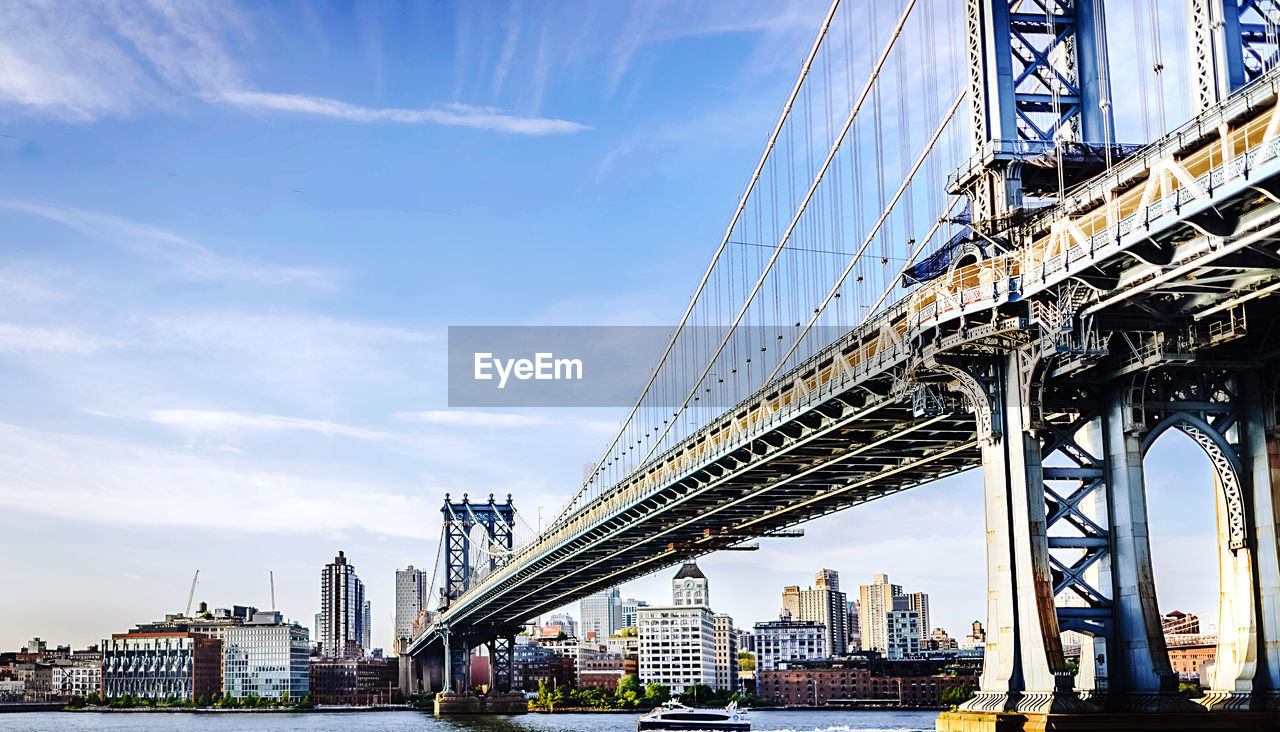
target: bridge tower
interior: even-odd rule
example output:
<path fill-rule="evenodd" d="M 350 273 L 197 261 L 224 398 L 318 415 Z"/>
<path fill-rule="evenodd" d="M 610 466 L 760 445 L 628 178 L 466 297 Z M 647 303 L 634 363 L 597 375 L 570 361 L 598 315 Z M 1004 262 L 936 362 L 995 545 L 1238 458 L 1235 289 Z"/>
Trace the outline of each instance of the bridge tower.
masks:
<path fill-rule="evenodd" d="M 1188 35 L 1191 69 L 1193 112 L 1197 114 L 1221 102 L 1276 63 L 1277 41 L 1275 27 L 1280 10 L 1274 3 L 1257 0 L 1188 0 Z"/>
<path fill-rule="evenodd" d="M 1088 359 L 1108 348 L 1092 320 L 1079 314 L 1092 294 L 1084 281 L 1069 281 L 1056 291 L 1056 302 L 1038 311 L 1040 337 L 987 352 L 934 357 L 928 367 L 951 378 L 976 415 L 983 465 L 988 571 L 988 642 L 979 693 L 961 712 L 980 714 L 1202 713 L 1219 709 L 1274 709 L 1280 706 L 1280 608 L 1274 607 L 1278 558 L 1275 523 L 1280 491 L 1280 442 L 1275 433 L 1275 400 L 1275 380 L 1254 368 L 1224 369 L 1189 361 L 1116 372 L 1106 382 L 1077 383 L 1053 373 L 1067 359 Z M 972 158 L 951 180 L 950 191 L 970 197 L 974 230 L 987 242 L 1007 251 L 1019 248 L 1019 224 L 1029 198 L 1055 198 L 1065 187 L 1103 171 L 1121 156 L 1112 125 L 1103 0 L 965 0 Z M 1157 437 L 1168 429 L 1179 429 L 1202 446 L 1215 466 L 1220 562 L 1220 642 L 1210 692 L 1199 706 L 1179 695 L 1161 627 L 1151 562 L 1142 457 Z M 1261 12 L 1253 0 L 1187 0 L 1196 111 L 1212 108 L 1273 63 L 1275 51 L 1261 25 L 1245 21 Z M 1193 325 L 1165 316 L 1126 326 L 1132 333 L 1160 342 L 1162 352 Z M 1068 665 L 1061 638 L 1066 630 L 1083 635 L 1078 674 Z"/>

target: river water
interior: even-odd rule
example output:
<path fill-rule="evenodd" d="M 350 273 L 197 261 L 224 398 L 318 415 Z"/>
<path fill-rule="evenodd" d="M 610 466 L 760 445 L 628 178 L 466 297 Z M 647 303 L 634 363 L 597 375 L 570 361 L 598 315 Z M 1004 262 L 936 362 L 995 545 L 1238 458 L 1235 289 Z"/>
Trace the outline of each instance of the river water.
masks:
<path fill-rule="evenodd" d="M 533 714 L 518 716 L 481 716 L 438 719 L 426 713 L 406 712 L 312 713 L 199 713 L 115 712 L 111 713 L 63 712 L 0 714 L 0 729 L 39 732 L 76 732 L 82 730 L 109 730 L 113 732 L 168 730 L 210 730 L 218 732 L 310 731 L 348 729 L 376 732 L 401 732 L 409 730 L 435 732 L 635 732 L 637 714 Z M 753 732 L 920 732 L 934 729 L 935 712 L 860 711 L 854 712 L 796 711 L 764 711 L 750 713 Z"/>

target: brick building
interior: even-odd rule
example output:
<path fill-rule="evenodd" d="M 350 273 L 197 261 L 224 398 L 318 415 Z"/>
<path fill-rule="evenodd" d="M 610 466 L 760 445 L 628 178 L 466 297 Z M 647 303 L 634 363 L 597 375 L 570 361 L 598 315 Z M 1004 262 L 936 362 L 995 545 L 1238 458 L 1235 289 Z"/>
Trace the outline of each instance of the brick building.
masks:
<path fill-rule="evenodd" d="M 579 672 L 579 684 L 581 688 L 592 687 L 598 687 L 611 693 L 615 691 L 621 678 L 627 675 L 633 675 L 638 673 L 638 663 L 635 657 L 628 658 L 617 654 L 597 654 L 584 660 Z"/>
<path fill-rule="evenodd" d="M 949 688 L 967 685 L 977 687 L 977 672 L 969 670 L 954 675 L 939 673 L 938 665 L 931 669 L 925 664 L 897 664 L 855 659 L 844 661 L 818 661 L 796 662 L 775 670 L 761 670 L 757 672 L 757 694 L 767 702 L 787 706 L 819 706 L 875 702 L 900 704 L 907 707 L 936 708 L 944 706 L 942 697 Z"/>
<path fill-rule="evenodd" d="M 328 659 L 316 658 L 311 661 L 309 671 L 309 684 L 311 700 L 316 704 L 331 705 L 366 706 L 389 703 L 391 691 L 397 687 L 399 679 L 399 668 L 397 663 L 382 659 Z"/>

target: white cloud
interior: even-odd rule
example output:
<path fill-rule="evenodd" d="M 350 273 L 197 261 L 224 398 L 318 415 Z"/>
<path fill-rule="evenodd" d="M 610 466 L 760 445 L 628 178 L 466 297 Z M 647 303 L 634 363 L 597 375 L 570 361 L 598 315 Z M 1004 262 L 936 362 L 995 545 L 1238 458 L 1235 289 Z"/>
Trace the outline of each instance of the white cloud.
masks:
<path fill-rule="evenodd" d="M 429 410 L 425 411 L 400 412 L 393 415 L 398 419 L 406 421 L 437 425 L 490 428 L 519 428 L 552 424 L 552 420 L 540 416 L 474 411 Z"/>
<path fill-rule="evenodd" d="M 83 354 L 94 352 L 105 344 L 102 340 L 68 329 L 49 328 L 6 323 L 0 323 L 0 354 L 40 352 L 49 352 Z"/>
<path fill-rule="evenodd" d="M 0 100 L 36 113 L 70 121 L 90 121 L 103 116 L 128 114 L 138 107 L 171 105 L 176 98 L 200 89 L 236 84 L 240 75 L 225 42 L 242 26 L 232 6 L 189 0 L 121 5 L 72 0 L 57 2 L 9 0 L 0 14 Z"/>
<path fill-rule="evenodd" d="M 204 245 L 162 228 L 103 212 L 17 200 L 0 200 L 0 208 L 40 217 L 63 225 L 96 240 L 106 240 L 128 249 L 169 263 L 185 276 L 194 279 L 228 279 L 252 281 L 267 284 L 298 282 L 314 286 L 328 287 L 332 284 L 330 276 L 315 268 L 259 264 L 218 255 Z"/>
<path fill-rule="evenodd" d="M 589 129 L 586 125 L 565 120 L 515 115 L 503 110 L 490 107 L 478 107 L 455 103 L 420 109 L 374 108 L 360 106 L 329 98 L 306 95 L 245 91 L 228 91 L 206 97 L 211 100 L 230 104 L 253 111 L 273 111 L 312 115 L 365 123 L 386 122 L 456 126 L 523 135 L 544 135 L 576 132 Z"/>
<path fill-rule="evenodd" d="M 373 441 L 392 439 L 396 436 L 386 432 L 325 421 L 269 414 L 193 409 L 159 409 L 146 412 L 141 418 L 150 422 L 196 432 L 235 432 L 243 430 L 256 431 L 311 431 L 330 437 L 340 436 Z"/>

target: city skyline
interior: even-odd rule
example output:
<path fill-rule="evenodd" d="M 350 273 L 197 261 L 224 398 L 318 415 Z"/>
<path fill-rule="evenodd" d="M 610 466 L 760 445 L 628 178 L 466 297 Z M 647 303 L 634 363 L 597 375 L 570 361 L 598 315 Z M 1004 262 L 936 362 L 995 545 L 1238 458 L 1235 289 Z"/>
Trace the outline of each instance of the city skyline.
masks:
<path fill-rule="evenodd" d="M 180 58 L 153 61 L 131 45 L 55 44 L 49 23 L 25 16 L 0 27 L 0 39 L 21 49 L 50 46 L 52 62 L 0 98 L 0 153 L 15 175 L 0 184 L 0 217 L 12 244 L 0 258 L 0 374 L 27 387 L 0 404 L 0 503 L 10 518 L 10 547 L 41 547 L 5 576 L 18 586 L 42 587 L 40 600 L 0 598 L 0 642 L 11 648 L 34 635 L 82 646 L 135 621 L 181 610 L 193 570 L 202 569 L 197 602 L 268 606 L 272 571 L 279 607 L 290 618 L 309 619 L 315 608 L 314 570 L 341 545 L 357 558 L 374 603 L 372 645 L 390 649 L 395 569 L 430 564 L 442 494 L 502 485 L 529 523 L 554 515 L 621 418 L 614 410 L 446 410 L 442 359 L 444 328 L 452 322 L 671 323 L 678 316 L 693 277 L 717 237 L 795 70 L 795 51 L 811 34 L 824 2 L 710 7 L 663 19 L 636 4 L 579 21 L 551 11 L 486 27 L 462 10 L 401 28 L 395 17 L 322 15 L 300 31 L 267 12 L 256 17 L 299 51 L 296 66 L 239 37 L 205 11 L 192 18 L 219 42 L 198 47 L 158 16 L 137 19 L 156 39 L 176 41 Z M 934 623 L 954 634 L 984 615 L 980 475 L 970 473 L 807 524 L 804 539 L 764 540 L 759 554 L 717 555 L 699 560 L 717 578 L 718 604 L 744 620 L 770 618 L 775 599 L 755 600 L 755 585 L 805 584 L 814 568 L 793 567 L 799 552 L 843 573 L 851 587 L 877 571 L 932 594 Z M 1178 435 L 1158 442 L 1147 462 L 1160 608 L 1215 615 L 1214 593 L 1191 582 L 1214 573 L 1208 460 Z M 660 597 L 664 570 L 621 587 L 623 596 Z M 113 19 L 87 11 L 85 36 L 110 36 Z M 155 74 L 167 62 L 208 73 L 198 79 Z M 574 48 L 574 62 L 540 63 L 544 48 Z M 442 41 L 423 62 L 413 32 Z M 360 48 L 359 58 L 330 53 L 330 46 Z M 395 110 L 418 110 L 414 122 L 395 121 Z M 468 62 L 456 76 L 439 71 L 460 59 Z M 49 100 L 31 92 L 46 87 L 65 93 Z M 85 83 L 53 85 L 45 72 Z M 85 566 L 85 556 L 108 556 L 105 566 Z M 483 278 L 440 276 L 440 272 L 483 273 Z M 447 125 L 436 104 L 459 113 Z M 103 73 L 134 82 L 105 84 Z"/>

